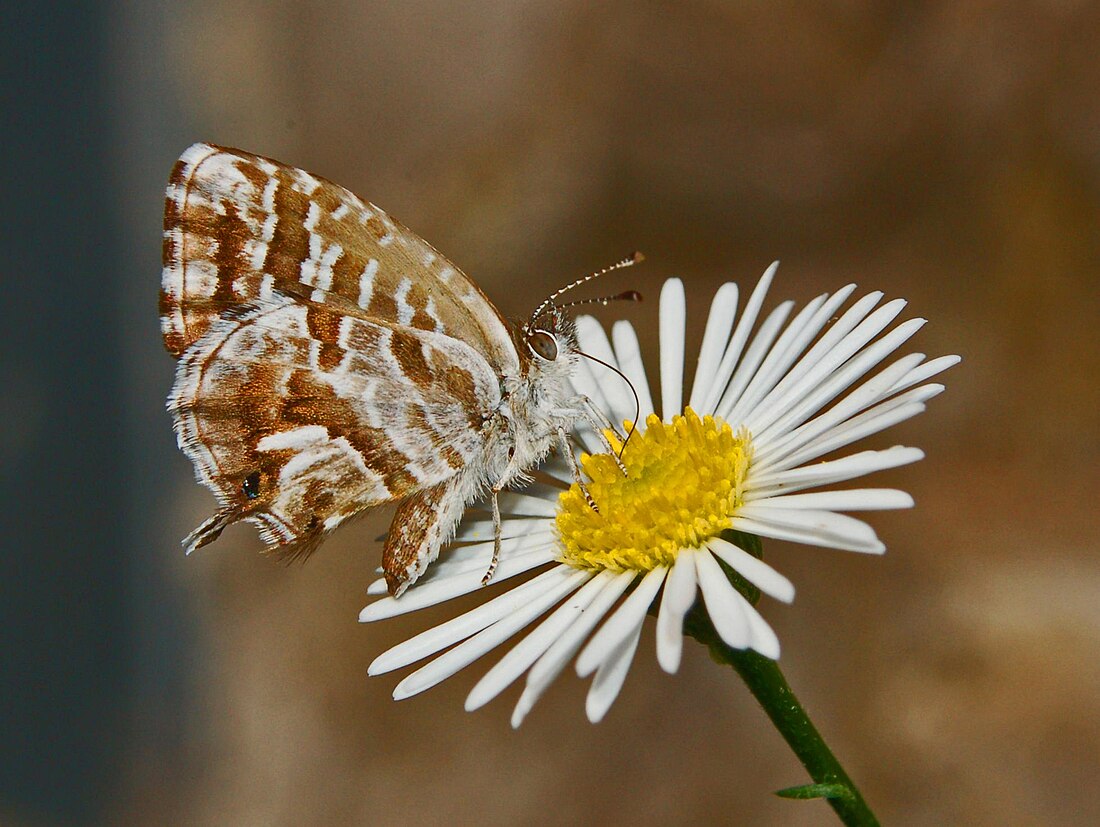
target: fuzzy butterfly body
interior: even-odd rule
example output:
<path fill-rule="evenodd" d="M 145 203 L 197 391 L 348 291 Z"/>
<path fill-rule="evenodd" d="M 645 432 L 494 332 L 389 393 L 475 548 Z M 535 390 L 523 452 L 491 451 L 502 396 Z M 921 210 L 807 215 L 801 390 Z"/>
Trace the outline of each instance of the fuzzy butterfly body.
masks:
<path fill-rule="evenodd" d="M 218 497 L 220 509 L 184 541 L 189 551 L 216 539 L 226 525 L 244 519 L 257 525 L 267 546 L 288 555 L 308 555 L 335 526 L 375 504 L 400 502 L 383 551 L 383 565 L 392 594 L 398 594 L 422 573 L 451 535 L 465 507 L 488 491 L 494 495 L 543 459 L 577 419 L 607 424 L 585 398 L 573 396 L 568 378 L 576 350 L 572 335 L 558 309 L 546 301 L 526 325 L 510 326 L 473 282 L 426 243 L 377 208 L 343 188 L 309 173 L 238 150 L 197 143 L 182 154 L 172 172 L 166 194 L 161 315 L 165 346 L 180 362 L 168 402 L 181 448 L 193 460 L 198 478 Z"/>

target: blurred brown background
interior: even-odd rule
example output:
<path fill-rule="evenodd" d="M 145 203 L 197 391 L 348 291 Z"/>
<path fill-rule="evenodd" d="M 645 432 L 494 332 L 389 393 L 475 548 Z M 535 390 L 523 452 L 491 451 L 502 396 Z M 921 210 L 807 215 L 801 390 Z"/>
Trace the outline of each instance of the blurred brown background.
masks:
<path fill-rule="evenodd" d="M 1096 560 L 1100 266 L 1100 6 L 1081 2 L 822 4 L 501 2 L 253 2 L 48 5 L 20 10 L 3 34 L 5 109 L 3 193 L 4 355 L 0 432 L 7 517 L 3 606 L 5 649 L 1 821 L 16 824 L 834 823 L 824 804 L 782 801 L 769 794 L 806 776 L 742 686 L 690 644 L 677 677 L 659 672 L 649 629 L 620 699 L 598 727 L 583 719 L 584 683 L 566 673 L 516 733 L 507 724 L 516 689 L 476 714 L 462 712 L 462 698 L 486 667 L 480 664 L 424 695 L 397 705 L 388 698 L 397 676 L 366 679 L 366 665 L 387 646 L 454 612 L 452 607 L 367 627 L 356 624 L 389 514 L 379 513 L 339 532 L 308 565 L 285 568 L 262 557 L 252 529 L 232 530 L 216 545 L 184 560 L 177 541 L 211 510 L 213 498 L 194 483 L 162 408 L 173 367 L 159 340 L 156 315 L 163 184 L 175 158 L 194 139 L 239 146 L 321 173 L 381 205 L 463 266 L 510 315 L 524 314 L 551 288 L 640 248 L 647 264 L 616 277 L 612 289 L 639 288 L 652 302 L 615 311 L 652 330 L 660 281 L 684 277 L 697 341 L 712 291 L 725 279 L 750 285 L 774 257 L 783 261 L 769 307 L 853 282 L 910 299 L 909 313 L 931 319 L 912 347 L 965 357 L 927 413 L 871 443 L 920 445 L 927 460 L 874 480 L 913 492 L 916 511 L 871 515 L 890 552 L 882 559 L 769 543 L 769 558 L 798 585 L 796 604 L 762 606 L 784 643 L 783 669 L 884 822 L 910 825 L 1100 823 L 1100 561 Z"/>

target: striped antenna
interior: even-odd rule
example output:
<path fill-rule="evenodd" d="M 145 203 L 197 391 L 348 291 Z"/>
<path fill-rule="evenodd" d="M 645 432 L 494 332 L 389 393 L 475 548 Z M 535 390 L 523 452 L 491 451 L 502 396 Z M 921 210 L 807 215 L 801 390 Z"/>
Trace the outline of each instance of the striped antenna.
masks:
<path fill-rule="evenodd" d="M 594 304 L 599 304 L 606 307 L 611 301 L 626 301 L 641 302 L 643 299 L 642 294 L 634 290 L 628 290 L 615 295 L 595 298 L 591 298 L 573 301 L 558 306 L 559 310 L 583 305 Z"/>
<path fill-rule="evenodd" d="M 632 266 L 644 260 L 644 256 L 639 252 L 635 252 L 630 256 L 619 261 L 614 264 L 580 278 L 556 291 L 544 300 L 530 316 L 531 324 L 549 307 L 553 304 L 555 298 L 589 281 L 613 271 Z M 608 300 L 619 297 L 610 297 Z"/>

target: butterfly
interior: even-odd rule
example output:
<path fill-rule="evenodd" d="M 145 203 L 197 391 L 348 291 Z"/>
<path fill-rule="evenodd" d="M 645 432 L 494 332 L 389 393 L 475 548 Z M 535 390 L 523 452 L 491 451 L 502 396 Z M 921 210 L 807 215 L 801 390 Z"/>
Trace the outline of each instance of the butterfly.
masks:
<path fill-rule="evenodd" d="M 165 347 L 179 361 L 168 403 L 179 445 L 193 463 L 198 479 L 215 493 L 220 507 L 183 541 L 188 553 L 216 539 L 227 525 L 244 520 L 256 525 L 266 546 L 286 557 L 307 557 L 330 531 L 373 505 L 399 503 L 383 547 L 383 568 L 390 592 L 397 596 L 420 576 L 450 538 L 467 505 L 490 493 L 496 534 L 495 551 L 484 582 L 491 578 L 500 550 L 499 491 L 528 480 L 528 472 L 557 446 L 580 479 L 567 433 L 581 421 L 602 433 L 611 426 L 604 414 L 570 386 L 569 375 L 579 352 L 564 308 L 587 302 L 554 303 L 562 293 L 596 276 L 642 259 L 638 254 L 568 285 L 542 302 L 525 322 L 508 323 L 476 284 L 425 242 L 378 208 L 332 182 L 290 166 L 240 150 L 199 143 L 186 150 L 173 167 L 166 193 L 160 314 Z M 633 291 L 595 301 L 641 298 Z"/>

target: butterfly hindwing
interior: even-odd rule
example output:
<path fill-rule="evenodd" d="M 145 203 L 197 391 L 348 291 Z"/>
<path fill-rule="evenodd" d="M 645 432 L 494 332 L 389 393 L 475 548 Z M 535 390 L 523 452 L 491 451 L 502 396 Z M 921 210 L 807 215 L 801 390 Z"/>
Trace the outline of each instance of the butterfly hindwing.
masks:
<path fill-rule="evenodd" d="M 327 531 L 365 508 L 436 487 L 463 471 L 478 467 L 486 446 L 483 426 L 501 399 L 495 371 L 475 349 L 444 334 L 343 315 L 323 305 L 288 299 L 277 294 L 214 320 L 181 359 L 169 406 L 175 418 L 180 444 L 195 464 L 199 476 L 218 496 L 222 509 L 189 539 L 192 548 L 213 540 L 225 525 L 244 518 L 257 524 L 266 543 L 296 552 L 308 552 Z"/>

